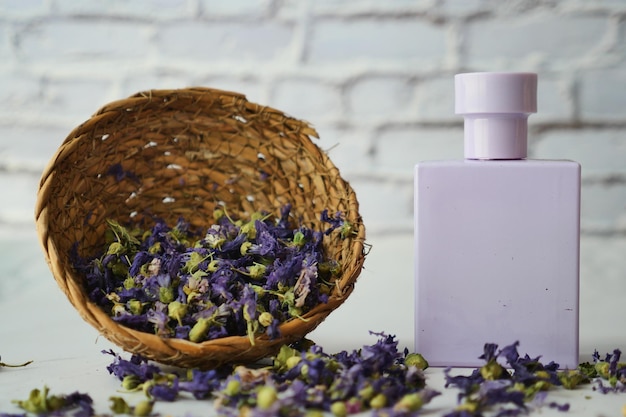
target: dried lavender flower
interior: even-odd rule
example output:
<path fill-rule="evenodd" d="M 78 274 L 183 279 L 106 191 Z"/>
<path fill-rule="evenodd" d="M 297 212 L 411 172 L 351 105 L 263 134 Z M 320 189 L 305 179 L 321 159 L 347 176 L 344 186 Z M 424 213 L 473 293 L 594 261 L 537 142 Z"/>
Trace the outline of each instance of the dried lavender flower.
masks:
<path fill-rule="evenodd" d="M 336 261 L 325 257 L 322 244 L 323 234 L 348 227 L 340 212 L 330 217 L 325 210 L 320 217 L 331 225 L 323 232 L 291 224 L 290 205 L 285 205 L 277 218 L 265 213 L 255 213 L 245 220 L 232 218 L 223 207 L 216 209 L 213 218 L 216 222 L 203 232 L 194 231 L 182 218 L 172 227 L 157 219 L 151 230 L 143 230 L 134 226 L 124 226 L 113 220 L 108 220 L 107 245 L 102 254 L 89 259 L 82 259 L 74 253 L 72 258 L 76 269 L 85 275 L 87 292 L 91 300 L 100 306 L 119 323 L 137 330 L 156 334 L 162 337 L 184 338 L 196 342 L 237 335 L 248 336 L 253 346 L 256 335 L 265 333 L 271 338 L 279 337 L 279 325 L 287 320 L 300 317 L 316 305 L 326 302 L 340 271 Z"/>

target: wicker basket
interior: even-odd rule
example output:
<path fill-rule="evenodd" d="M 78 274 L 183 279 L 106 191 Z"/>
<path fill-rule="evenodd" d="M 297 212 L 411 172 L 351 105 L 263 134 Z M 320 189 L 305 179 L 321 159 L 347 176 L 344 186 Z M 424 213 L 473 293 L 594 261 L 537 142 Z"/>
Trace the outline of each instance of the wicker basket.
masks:
<path fill-rule="evenodd" d="M 282 344 L 295 342 L 314 329 L 350 295 L 363 264 L 365 231 L 359 212 L 356 195 L 327 156 L 308 137 L 318 135 L 308 124 L 285 115 L 277 110 L 251 103 L 241 94 L 205 88 L 190 88 L 177 90 L 155 90 L 143 92 L 104 106 L 88 120 L 73 130 L 62 144 L 42 175 L 35 214 L 39 238 L 54 278 L 81 316 L 108 339 L 126 350 L 163 363 L 186 367 L 210 368 L 225 363 L 246 363 L 274 354 Z M 234 336 L 198 343 L 172 338 L 163 338 L 117 324 L 99 307 L 89 300 L 83 284 L 84 278 L 74 271 L 69 252 L 77 243 L 79 256 L 92 256 L 103 249 L 107 218 L 123 222 L 156 215 L 173 225 L 181 216 L 194 226 L 207 228 L 217 201 L 225 203 L 231 213 L 242 218 L 260 209 L 277 211 L 287 203 L 293 204 L 292 213 L 302 218 L 306 226 L 321 230 L 320 214 L 323 209 L 342 212 L 355 228 L 355 234 L 343 239 L 335 232 L 323 239 L 326 254 L 341 263 L 342 273 L 328 302 L 311 309 L 302 319 L 293 319 L 280 325 L 281 337 L 271 341 L 264 335 L 257 337 L 253 346 L 247 336 Z M 132 178 L 107 174 L 115 164 L 121 164 L 122 172 L 133 172 Z"/>

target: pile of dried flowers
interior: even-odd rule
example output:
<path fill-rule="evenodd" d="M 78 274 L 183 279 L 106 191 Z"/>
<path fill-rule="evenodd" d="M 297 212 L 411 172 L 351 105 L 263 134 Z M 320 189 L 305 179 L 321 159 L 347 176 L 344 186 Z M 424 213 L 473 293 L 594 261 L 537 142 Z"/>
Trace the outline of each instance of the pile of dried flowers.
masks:
<path fill-rule="evenodd" d="M 325 209 L 320 219 L 329 225 L 325 231 L 316 231 L 303 226 L 292 226 L 289 205 L 285 205 L 278 218 L 266 213 L 256 213 L 246 220 L 231 218 L 223 207 L 214 211 L 214 224 L 205 231 L 196 232 L 182 219 L 172 228 L 160 220 L 149 230 L 123 226 L 111 220 L 106 250 L 102 255 L 89 259 L 82 259 L 73 253 L 74 266 L 85 275 L 89 297 L 119 323 L 137 330 L 198 342 L 227 336 L 248 335 L 253 345 L 256 334 L 266 333 L 270 338 L 278 337 L 279 324 L 305 313 L 316 305 L 326 302 L 341 268 L 335 260 L 326 258 L 322 246 L 322 236 L 338 228 L 343 237 L 351 233 L 351 225 L 338 213 L 330 216 Z"/>

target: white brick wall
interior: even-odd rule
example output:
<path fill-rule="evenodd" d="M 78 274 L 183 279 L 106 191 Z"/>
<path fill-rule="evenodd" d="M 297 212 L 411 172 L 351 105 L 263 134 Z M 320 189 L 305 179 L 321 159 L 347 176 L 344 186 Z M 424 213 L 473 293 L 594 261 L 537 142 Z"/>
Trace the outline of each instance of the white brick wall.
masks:
<path fill-rule="evenodd" d="M 462 153 L 461 122 L 453 113 L 453 75 L 458 72 L 480 70 L 528 70 L 540 73 L 539 114 L 531 117 L 531 156 L 543 158 L 573 158 L 583 164 L 583 272 L 600 286 L 613 284 L 615 275 L 625 276 L 626 258 L 618 253 L 626 241 L 626 1 L 546 0 L 241 0 L 106 0 L 5 0 L 0 2 L 0 195 L 0 235 L 8 236 L 16 230 L 32 233 L 36 187 L 42 169 L 68 132 L 106 102 L 146 89 L 202 85 L 245 92 L 251 100 L 274 106 L 313 123 L 321 133 L 320 146 L 326 149 L 357 191 L 374 251 L 379 241 L 388 251 L 395 241 L 406 243 L 412 232 L 412 165 L 422 159 L 460 158 Z M 412 260 L 402 256 L 385 274 L 411 276 Z M 611 263 L 598 264 L 598 253 Z"/>

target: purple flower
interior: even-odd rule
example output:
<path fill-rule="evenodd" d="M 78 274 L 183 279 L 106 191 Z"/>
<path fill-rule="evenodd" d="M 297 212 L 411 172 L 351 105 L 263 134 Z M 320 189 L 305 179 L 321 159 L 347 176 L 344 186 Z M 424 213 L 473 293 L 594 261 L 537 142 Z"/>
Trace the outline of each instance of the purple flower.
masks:
<path fill-rule="evenodd" d="M 262 256 L 263 257 L 269 256 L 274 257 L 280 245 L 277 239 L 270 231 L 268 225 L 258 219 L 255 223 L 257 237 L 256 238 L 256 243 L 253 243 L 248 252 L 248 253 Z"/>
<path fill-rule="evenodd" d="M 327 223 L 331 226 L 325 230 L 324 234 L 328 235 L 334 230 L 343 226 L 344 222 L 341 212 L 336 212 L 334 216 L 329 215 L 328 208 L 322 211 L 320 218 L 323 222 Z"/>
<path fill-rule="evenodd" d="M 189 392 L 197 399 L 202 399 L 210 397 L 218 388 L 222 380 L 225 376 L 225 372 L 214 369 L 206 371 L 202 371 L 197 369 L 194 369 L 189 372 L 188 380 L 179 382 L 179 387 L 180 391 Z"/>
<path fill-rule="evenodd" d="M 179 388 L 178 383 L 178 379 L 174 379 L 174 380 L 171 384 L 165 383 L 153 385 L 148 389 L 148 393 L 153 399 L 157 400 L 169 402 L 175 401 L 178 396 Z"/>
<path fill-rule="evenodd" d="M 148 311 L 147 315 L 147 322 L 154 324 L 155 333 L 158 335 L 167 337 L 170 336 L 170 332 L 168 326 L 169 319 L 166 313 L 162 311 L 157 311 L 153 309 Z"/>
<path fill-rule="evenodd" d="M 160 369 L 158 366 L 150 364 L 146 359 L 139 355 L 132 355 L 131 360 L 125 360 L 111 350 L 101 352 L 107 354 L 114 356 L 114 361 L 107 368 L 110 374 L 114 375 L 120 380 L 122 380 L 128 376 L 132 376 L 137 378 L 142 383 L 150 380 L 160 373 Z"/>

